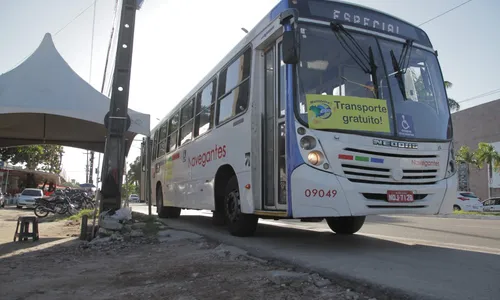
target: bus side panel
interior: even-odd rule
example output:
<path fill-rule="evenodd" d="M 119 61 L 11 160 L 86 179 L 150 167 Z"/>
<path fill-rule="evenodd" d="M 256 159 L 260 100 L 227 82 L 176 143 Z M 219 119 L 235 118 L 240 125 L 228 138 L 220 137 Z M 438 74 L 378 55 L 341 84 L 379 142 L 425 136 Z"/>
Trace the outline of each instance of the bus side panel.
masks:
<path fill-rule="evenodd" d="M 191 175 L 191 181 L 189 185 L 191 191 L 188 195 L 187 200 L 191 208 L 214 210 L 214 194 L 213 181 L 219 165 L 222 161 L 219 159 L 218 146 L 216 148 L 217 140 L 213 138 L 216 132 L 214 131 L 201 136 L 183 148 L 181 155 L 183 166 Z"/>
<path fill-rule="evenodd" d="M 250 167 L 246 161 L 250 151 L 250 114 L 248 111 L 234 119 L 233 119 L 194 141 L 182 148 L 179 162 L 183 163 L 183 168 L 190 170 L 191 178 L 190 186 L 191 192 L 187 194 L 188 198 L 184 203 L 189 205 L 184 207 L 213 210 L 215 207 L 214 196 L 215 176 L 221 166 L 229 165 L 238 176 L 238 180 L 240 187 L 240 194 L 246 184 L 250 182 Z M 242 212 L 253 212 L 253 204 L 241 201 Z"/>
<path fill-rule="evenodd" d="M 292 172 L 290 185 L 292 190 L 293 214 L 293 218 L 312 217 L 323 217 L 350 216 L 351 212 L 348 205 L 346 196 L 337 178 L 334 174 L 319 171 L 305 164 L 302 164 Z"/>
<path fill-rule="evenodd" d="M 254 213 L 255 205 L 253 200 L 252 189 L 248 189 L 247 190 L 246 185 L 251 183 L 251 174 L 251 171 L 241 172 L 237 174 L 238 178 L 239 187 L 240 195 L 240 201 L 241 209 L 242 213 L 248 214 L 252 214 Z"/>

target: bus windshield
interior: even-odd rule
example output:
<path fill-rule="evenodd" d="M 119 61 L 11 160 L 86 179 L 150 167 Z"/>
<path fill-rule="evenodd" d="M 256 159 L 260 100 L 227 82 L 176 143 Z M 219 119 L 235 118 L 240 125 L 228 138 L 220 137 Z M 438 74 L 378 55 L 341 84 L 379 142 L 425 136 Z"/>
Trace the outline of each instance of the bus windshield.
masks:
<path fill-rule="evenodd" d="M 299 119 L 311 128 L 323 130 L 338 131 L 412 139 L 449 140 L 451 133 L 448 129 L 450 116 L 444 84 L 436 55 L 432 52 L 414 46 L 410 43 L 400 43 L 383 39 L 373 35 L 362 34 L 346 30 L 337 30 L 326 26 L 301 24 L 299 28 L 300 32 L 300 63 L 298 67 L 298 100 L 297 106 Z"/>

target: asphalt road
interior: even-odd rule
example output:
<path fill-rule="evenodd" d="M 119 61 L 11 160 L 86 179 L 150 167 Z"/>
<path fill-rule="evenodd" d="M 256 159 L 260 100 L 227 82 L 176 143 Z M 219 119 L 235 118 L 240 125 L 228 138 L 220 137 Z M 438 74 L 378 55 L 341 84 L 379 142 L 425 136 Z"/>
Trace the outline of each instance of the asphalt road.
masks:
<path fill-rule="evenodd" d="M 304 223 L 296 220 L 278 221 L 261 220 L 255 236 L 248 238 L 231 237 L 224 228 L 218 228 L 211 225 L 211 213 L 204 211 L 183 211 L 180 219 L 167 221 L 168 225 L 174 228 L 196 232 L 206 236 L 244 249 L 260 257 L 277 259 L 337 278 L 363 282 L 372 286 L 389 288 L 420 299 L 472 299 L 476 300 L 489 299 L 500 299 L 500 220 L 483 220 L 404 216 L 370 216 L 359 234 L 352 236 L 337 236 L 331 232 L 325 222 L 317 223 Z M 143 204 L 134 204 L 133 209 L 147 214 L 147 206 Z M 156 206 L 151 209 L 155 212 Z"/>

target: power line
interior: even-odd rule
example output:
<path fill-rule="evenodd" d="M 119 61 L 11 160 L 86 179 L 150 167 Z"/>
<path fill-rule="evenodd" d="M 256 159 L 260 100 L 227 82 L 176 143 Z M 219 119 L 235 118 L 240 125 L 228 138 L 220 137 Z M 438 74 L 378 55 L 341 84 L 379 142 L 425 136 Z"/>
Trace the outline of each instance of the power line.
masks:
<path fill-rule="evenodd" d="M 91 84 L 92 73 L 93 57 L 94 42 L 95 32 L 96 11 L 97 3 L 98 0 L 97 0 L 93 3 L 94 10 L 93 8 L 93 15 L 91 40 L 90 53 L 90 57 L 89 76 L 89 84 Z"/>
<path fill-rule="evenodd" d="M 496 88 L 496 89 L 480 94 L 463 100 L 457 102 L 460 103 L 461 103 L 469 101 L 480 98 L 492 95 L 498 93 L 500 93 L 500 88 Z"/>
<path fill-rule="evenodd" d="M 68 26 L 72 23 L 82 15 L 88 10 L 95 5 L 98 0 L 94 0 L 93 3 L 83 10 L 78 14 L 70 21 L 56 32 L 54 35 L 54 37 L 62 31 Z"/>
<path fill-rule="evenodd" d="M 469 0 L 467 1 L 462 3 L 440 14 L 418 25 L 419 26 L 421 26 L 430 22 L 452 11 L 472 1 L 473 0 Z"/>
<path fill-rule="evenodd" d="M 95 5 L 100 0 L 94 0 L 92 4 L 91 5 L 87 7 L 79 13 L 69 22 L 59 29 L 53 36 L 54 37 L 75 21 L 88 10 Z M 15 64 L 15 65 L 12 69 L 16 68 L 18 66 L 30 56 L 31 54 L 26 56 Z"/>

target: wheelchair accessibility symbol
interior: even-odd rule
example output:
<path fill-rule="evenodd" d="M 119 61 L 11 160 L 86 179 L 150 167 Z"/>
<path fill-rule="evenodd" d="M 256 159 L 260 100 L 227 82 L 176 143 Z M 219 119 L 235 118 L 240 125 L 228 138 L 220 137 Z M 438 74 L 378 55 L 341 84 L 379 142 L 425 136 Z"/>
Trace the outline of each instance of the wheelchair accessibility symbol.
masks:
<path fill-rule="evenodd" d="M 413 123 L 412 116 L 403 114 L 397 114 L 398 134 L 399 136 L 414 137 L 415 135 L 414 125 Z"/>

